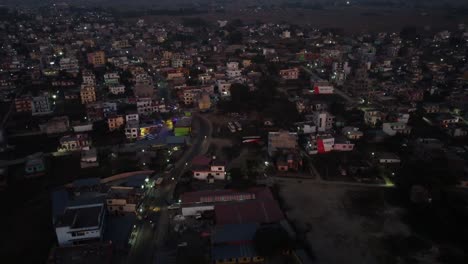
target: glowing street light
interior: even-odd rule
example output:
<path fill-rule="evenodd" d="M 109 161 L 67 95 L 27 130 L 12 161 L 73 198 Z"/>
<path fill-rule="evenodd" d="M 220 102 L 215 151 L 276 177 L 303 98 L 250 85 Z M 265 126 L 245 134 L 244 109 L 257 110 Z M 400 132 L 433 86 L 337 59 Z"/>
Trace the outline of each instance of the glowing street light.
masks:
<path fill-rule="evenodd" d="M 148 183 L 149 182 L 149 178 L 145 178 L 145 182 Z"/>

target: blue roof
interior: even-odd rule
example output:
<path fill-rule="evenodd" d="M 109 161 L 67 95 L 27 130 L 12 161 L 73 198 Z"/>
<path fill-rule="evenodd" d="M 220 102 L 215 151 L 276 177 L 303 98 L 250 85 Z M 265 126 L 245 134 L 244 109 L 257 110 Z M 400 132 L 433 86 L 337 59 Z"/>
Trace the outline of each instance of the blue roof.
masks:
<path fill-rule="evenodd" d="M 75 187 L 84 187 L 100 185 L 100 179 L 98 178 L 87 178 L 85 179 L 80 179 L 73 181 L 72 185 Z"/>
<path fill-rule="evenodd" d="M 256 223 L 245 223 L 243 224 L 232 224 L 217 226 L 214 231 L 212 237 L 212 244 L 231 242 L 229 241 L 252 241 L 258 226 Z"/>
<path fill-rule="evenodd" d="M 235 258 L 249 257 L 253 257 L 257 256 L 254 247 L 252 243 L 246 243 L 248 244 L 224 245 L 219 245 L 213 246 L 212 251 L 212 255 L 213 259 L 217 260 Z"/>
<path fill-rule="evenodd" d="M 68 193 L 65 189 L 61 189 L 56 191 L 52 192 L 51 196 L 52 202 L 52 211 L 53 217 L 63 214 L 64 211 L 68 204 Z"/>
<path fill-rule="evenodd" d="M 125 178 L 125 182 L 123 185 L 125 186 L 138 188 L 145 183 L 145 179 L 150 175 L 148 174 L 141 174 L 139 175 L 131 176 L 126 179 Z"/>

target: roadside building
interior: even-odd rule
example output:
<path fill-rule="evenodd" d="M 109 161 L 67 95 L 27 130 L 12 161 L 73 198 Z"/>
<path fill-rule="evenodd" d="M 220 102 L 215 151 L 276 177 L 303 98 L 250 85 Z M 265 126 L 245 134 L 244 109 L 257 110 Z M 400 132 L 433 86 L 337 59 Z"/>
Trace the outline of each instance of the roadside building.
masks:
<path fill-rule="evenodd" d="M 107 208 L 109 213 L 117 215 L 127 213 L 136 213 L 139 205 L 143 196 L 143 192 L 139 188 L 118 186 L 112 186 L 109 190 L 106 199 Z"/>

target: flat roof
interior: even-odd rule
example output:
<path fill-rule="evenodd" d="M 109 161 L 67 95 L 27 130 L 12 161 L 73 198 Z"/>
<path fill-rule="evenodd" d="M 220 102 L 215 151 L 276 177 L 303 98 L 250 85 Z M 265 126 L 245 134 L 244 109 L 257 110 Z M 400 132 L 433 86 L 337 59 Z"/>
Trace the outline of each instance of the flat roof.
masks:
<path fill-rule="evenodd" d="M 66 208 L 64 214 L 58 218 L 57 226 L 69 226 L 72 228 L 82 228 L 99 226 L 100 218 L 101 214 L 103 210 L 103 204 L 99 204 L 87 207 L 70 208 Z"/>
<path fill-rule="evenodd" d="M 238 202 L 234 203 L 220 204 L 215 205 L 216 224 L 220 225 L 231 224 L 254 223 L 273 223 L 278 222 L 284 219 L 284 216 L 276 201 L 274 200 L 267 199 L 265 200 L 251 200 Z"/>
<path fill-rule="evenodd" d="M 212 234 L 212 239 L 211 237 L 212 244 L 226 243 L 231 242 L 245 242 L 252 241 L 255 234 L 258 228 L 258 224 L 254 223 L 247 223 L 243 224 L 232 224 L 220 225 L 216 226 Z"/>

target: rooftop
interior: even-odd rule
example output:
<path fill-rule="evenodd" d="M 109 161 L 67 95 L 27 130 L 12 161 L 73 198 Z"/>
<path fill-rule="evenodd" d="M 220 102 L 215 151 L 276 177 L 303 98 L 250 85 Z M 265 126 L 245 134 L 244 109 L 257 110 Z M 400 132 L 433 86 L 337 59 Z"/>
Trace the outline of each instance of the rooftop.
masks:
<path fill-rule="evenodd" d="M 99 226 L 100 218 L 104 208 L 103 204 L 97 204 L 93 205 L 90 205 L 86 207 L 66 208 L 64 214 L 58 218 L 57 226 L 68 226 L 75 229 L 82 228 Z"/>

